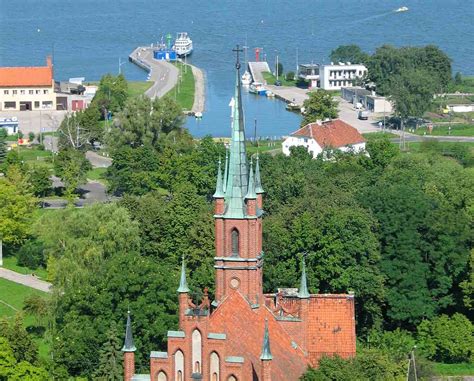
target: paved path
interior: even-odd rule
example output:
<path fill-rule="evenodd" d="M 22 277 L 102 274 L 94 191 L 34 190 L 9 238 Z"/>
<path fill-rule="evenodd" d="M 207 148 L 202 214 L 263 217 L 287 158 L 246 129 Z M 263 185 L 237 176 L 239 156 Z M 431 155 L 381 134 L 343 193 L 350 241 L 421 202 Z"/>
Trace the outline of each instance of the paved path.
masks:
<path fill-rule="evenodd" d="M 149 47 L 138 47 L 130 54 L 129 59 L 132 62 L 149 72 L 149 80 L 154 82 L 153 86 L 144 93 L 152 99 L 161 97 L 171 90 L 177 84 L 179 72 L 178 68 L 170 63 L 165 61 L 158 61 L 153 58 L 153 48 Z"/>
<path fill-rule="evenodd" d="M 0 277 L 13 282 L 20 284 L 45 292 L 51 292 L 51 288 L 52 284 L 48 282 L 43 281 L 34 276 L 30 275 L 25 275 L 0 267 Z"/>
<path fill-rule="evenodd" d="M 204 75 L 201 69 L 191 65 L 192 70 L 193 74 L 195 83 L 195 89 L 193 106 L 191 111 L 194 113 L 200 112 L 201 114 L 204 110 L 205 104 L 205 84 Z"/>
<path fill-rule="evenodd" d="M 112 163 L 112 159 L 98 154 L 95 152 L 91 151 L 87 151 L 86 153 L 86 157 L 94 168 L 105 168 L 109 167 Z"/>
<path fill-rule="evenodd" d="M 267 62 L 263 61 L 259 61 L 261 62 L 248 62 L 248 67 L 251 74 L 254 82 L 266 83 L 265 82 L 262 72 L 271 72 Z"/>

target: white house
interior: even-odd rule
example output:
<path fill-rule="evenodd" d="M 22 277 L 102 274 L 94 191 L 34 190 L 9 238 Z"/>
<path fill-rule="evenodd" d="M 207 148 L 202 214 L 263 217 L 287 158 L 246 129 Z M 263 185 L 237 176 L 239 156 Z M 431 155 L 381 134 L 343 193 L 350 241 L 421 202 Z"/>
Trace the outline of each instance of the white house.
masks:
<path fill-rule="evenodd" d="M 339 90 L 343 87 L 352 87 L 354 79 L 362 78 L 368 70 L 363 64 L 340 63 L 339 64 L 321 65 L 319 69 L 319 76 L 320 88 L 327 90 Z"/>
<path fill-rule="evenodd" d="M 346 123 L 338 119 L 324 122 L 318 122 L 309 124 L 292 133 L 289 137 L 285 139 L 282 145 L 282 150 L 285 155 L 289 156 L 291 147 L 299 146 L 306 147 L 309 153 L 315 158 L 326 148 L 337 149 L 346 152 L 351 149 L 357 152 L 365 150 L 365 139 L 355 128 Z"/>

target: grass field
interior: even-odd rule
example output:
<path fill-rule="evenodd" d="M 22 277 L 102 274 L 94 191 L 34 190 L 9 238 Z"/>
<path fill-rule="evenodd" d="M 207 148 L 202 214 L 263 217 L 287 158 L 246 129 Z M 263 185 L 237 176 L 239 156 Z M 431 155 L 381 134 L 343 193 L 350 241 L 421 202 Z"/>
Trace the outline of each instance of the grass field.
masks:
<path fill-rule="evenodd" d="M 45 298 L 49 298 L 49 294 L 37 290 L 0 278 L 0 318 L 13 319 L 15 315 L 23 309 L 24 301 L 29 297 L 33 295 L 37 295 Z M 47 359 L 49 355 L 49 345 L 44 336 L 34 334 L 34 340 L 38 346 L 40 358 Z M 30 315 L 24 315 L 24 324 L 26 328 L 36 326 L 37 323 L 35 317 Z"/>
<path fill-rule="evenodd" d="M 136 97 L 144 94 L 153 84 L 153 82 L 143 81 L 128 81 L 127 84 L 128 86 L 127 93 L 129 97 Z"/>
<path fill-rule="evenodd" d="M 94 169 L 88 171 L 86 176 L 87 178 L 88 179 L 105 183 L 106 181 L 104 177 L 105 174 L 107 170 L 107 168 L 92 168 Z"/>
<path fill-rule="evenodd" d="M 282 148 L 282 140 L 276 140 L 274 141 L 259 141 L 258 143 L 258 147 L 252 142 L 246 142 L 246 148 L 248 153 L 253 154 L 259 152 L 259 153 L 263 153 L 271 151 L 276 151 L 281 152 Z"/>
<path fill-rule="evenodd" d="M 373 140 L 383 138 L 390 138 L 388 139 L 396 138 L 398 135 L 388 132 L 375 132 L 371 133 L 365 133 L 361 135 L 367 140 Z"/>
<path fill-rule="evenodd" d="M 436 375 L 443 376 L 474 376 L 474 363 L 447 364 L 441 363 L 434 363 L 434 370 Z"/>
<path fill-rule="evenodd" d="M 450 130 L 448 125 L 435 125 L 430 135 L 426 127 L 421 127 L 415 130 L 415 134 L 420 135 L 446 136 L 450 135 L 451 136 L 474 136 L 474 124 L 452 124 Z"/>
<path fill-rule="evenodd" d="M 175 100 L 180 105 L 183 110 L 191 110 L 194 104 L 195 82 L 191 67 L 189 65 L 185 65 L 177 61 L 176 65 L 180 71 L 180 80 L 179 84 L 169 91 L 167 95 Z"/>
<path fill-rule="evenodd" d="M 276 81 L 276 77 L 271 73 L 269 72 L 266 72 L 262 73 L 264 78 L 267 83 L 267 84 L 274 85 Z M 284 74 L 283 76 L 279 76 L 279 80 L 283 86 L 296 86 L 296 81 L 290 81 L 286 80 Z"/>

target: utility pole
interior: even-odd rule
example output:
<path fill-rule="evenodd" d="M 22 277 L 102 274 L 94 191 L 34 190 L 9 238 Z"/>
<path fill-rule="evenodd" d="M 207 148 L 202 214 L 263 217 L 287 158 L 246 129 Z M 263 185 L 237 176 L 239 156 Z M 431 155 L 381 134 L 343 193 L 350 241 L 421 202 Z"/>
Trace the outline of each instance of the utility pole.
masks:
<path fill-rule="evenodd" d="M 296 47 L 296 72 L 295 70 L 296 75 L 298 74 L 299 66 L 299 58 L 298 53 L 299 53 L 298 51 L 298 47 Z"/>
<path fill-rule="evenodd" d="M 278 55 L 278 51 L 275 52 L 277 52 L 276 59 L 276 78 L 278 81 L 279 77 L 279 67 L 278 62 L 279 64 L 278 59 L 279 59 Z"/>

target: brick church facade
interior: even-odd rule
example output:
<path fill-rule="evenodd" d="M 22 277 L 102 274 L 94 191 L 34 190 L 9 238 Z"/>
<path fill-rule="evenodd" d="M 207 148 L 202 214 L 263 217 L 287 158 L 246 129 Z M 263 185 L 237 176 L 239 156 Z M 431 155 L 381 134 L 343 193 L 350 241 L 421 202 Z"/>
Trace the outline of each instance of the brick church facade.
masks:
<path fill-rule="evenodd" d="M 262 247 L 263 188 L 261 183 L 258 156 L 254 167 L 252 162 L 248 163 L 245 145 L 243 110 L 241 100 L 240 65 L 237 61 L 230 153 L 226 158 L 223 171 L 220 162 L 217 178 L 214 215 L 215 221 L 215 299 L 211 304 L 206 289 L 202 300 L 196 305 L 190 297 L 186 279 L 184 258 L 178 291 L 179 307 L 179 331 L 168 331 L 168 348 L 165 352 L 154 351 L 150 352 L 150 374 L 135 374 L 134 357 L 135 347 L 133 341 L 130 314 L 127 319 L 126 334 L 124 348 L 124 381 L 174 381 L 195 380 L 218 381 L 297 381 L 309 366 L 315 367 L 323 355 L 337 354 L 343 357 L 355 356 L 356 343 L 354 305 L 354 296 L 350 294 L 309 294 L 306 281 L 306 275 L 303 258 L 301 280 L 299 289 L 279 289 L 277 293 L 267 294 L 263 292 L 263 268 L 265 256 Z"/>

